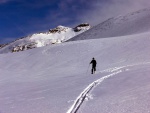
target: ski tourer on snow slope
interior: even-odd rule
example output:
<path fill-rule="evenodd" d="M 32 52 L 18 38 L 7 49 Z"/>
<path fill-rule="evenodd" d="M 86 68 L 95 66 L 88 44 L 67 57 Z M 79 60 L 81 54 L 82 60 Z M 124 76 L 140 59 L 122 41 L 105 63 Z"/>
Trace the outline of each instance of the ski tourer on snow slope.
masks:
<path fill-rule="evenodd" d="M 94 74 L 96 70 L 96 65 L 97 63 L 94 57 L 90 63 L 91 64 L 92 64 L 91 74 Z"/>

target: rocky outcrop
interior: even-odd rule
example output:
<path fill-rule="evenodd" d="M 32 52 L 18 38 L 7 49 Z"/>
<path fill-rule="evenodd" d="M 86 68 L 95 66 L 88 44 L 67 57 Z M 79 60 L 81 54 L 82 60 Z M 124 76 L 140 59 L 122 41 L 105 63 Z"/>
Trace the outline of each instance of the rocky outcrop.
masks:
<path fill-rule="evenodd" d="M 85 24 L 81 24 L 75 27 L 74 30 L 76 32 L 78 32 L 85 29 L 89 29 L 91 26 L 87 23 L 83 23 Z"/>
<path fill-rule="evenodd" d="M 0 44 L 0 48 L 2 48 L 8 44 Z"/>
<path fill-rule="evenodd" d="M 17 52 L 26 50 L 34 48 L 36 48 L 36 44 L 34 43 L 29 43 L 31 44 L 19 45 L 12 48 L 12 52 Z"/>
<path fill-rule="evenodd" d="M 57 27 L 53 29 L 51 29 L 50 28 L 49 33 L 61 33 L 62 31 L 66 32 L 68 30 L 66 29 L 70 29 L 68 27 L 60 26 Z"/>

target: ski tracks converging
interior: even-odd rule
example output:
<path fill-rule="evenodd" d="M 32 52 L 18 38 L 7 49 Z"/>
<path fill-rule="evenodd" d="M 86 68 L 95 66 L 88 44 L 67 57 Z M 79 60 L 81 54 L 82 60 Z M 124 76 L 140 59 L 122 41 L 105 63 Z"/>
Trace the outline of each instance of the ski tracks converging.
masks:
<path fill-rule="evenodd" d="M 81 92 L 81 93 L 74 102 L 73 104 L 67 112 L 68 113 L 77 113 L 77 112 L 86 98 L 87 96 L 88 98 L 88 94 L 98 85 L 104 81 L 104 80 L 109 78 L 120 73 L 124 71 L 125 71 L 129 70 L 125 68 L 130 67 L 131 67 L 139 65 L 148 64 L 150 63 L 150 62 L 142 62 L 144 63 L 139 63 L 131 65 L 122 66 L 120 67 L 116 67 L 101 71 L 101 73 L 106 72 L 111 72 L 111 74 L 105 76 L 99 79 L 98 79 L 90 84 L 85 88 L 83 92 Z"/>

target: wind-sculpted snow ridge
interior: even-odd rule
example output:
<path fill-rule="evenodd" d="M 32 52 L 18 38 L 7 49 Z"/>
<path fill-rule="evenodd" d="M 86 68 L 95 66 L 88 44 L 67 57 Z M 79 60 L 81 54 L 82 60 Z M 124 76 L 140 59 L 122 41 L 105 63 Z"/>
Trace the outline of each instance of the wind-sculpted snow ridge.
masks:
<path fill-rule="evenodd" d="M 84 101 L 91 90 L 92 90 L 98 85 L 106 79 L 118 74 L 122 72 L 122 70 L 117 70 L 119 71 L 115 70 L 117 71 L 113 73 L 103 77 L 93 82 L 89 85 L 88 86 L 77 98 L 74 103 L 71 107 L 67 112 L 68 113 L 77 113 L 78 110 Z"/>
<path fill-rule="evenodd" d="M 148 32 L 150 31 L 150 9 L 142 9 L 144 10 L 135 11 L 137 12 L 130 13 L 126 15 L 122 15 L 115 17 L 113 17 L 99 24 L 92 28 L 88 31 L 83 33 L 78 36 L 76 36 L 69 40 L 70 41 L 83 40 L 87 39 L 106 38 L 110 37 L 123 36 L 137 34 L 141 33 Z"/>

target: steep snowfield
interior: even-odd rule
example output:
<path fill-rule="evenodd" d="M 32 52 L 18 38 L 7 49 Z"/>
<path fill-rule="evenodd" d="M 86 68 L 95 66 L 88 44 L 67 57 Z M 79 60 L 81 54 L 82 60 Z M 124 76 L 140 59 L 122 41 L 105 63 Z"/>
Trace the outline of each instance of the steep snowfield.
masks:
<path fill-rule="evenodd" d="M 94 27 L 89 31 L 85 32 L 82 34 L 79 35 L 81 36 L 74 37 L 71 39 L 70 39 L 71 41 L 78 40 L 90 39 L 97 38 L 103 38 L 110 37 L 123 36 L 135 34 L 140 33 L 142 33 L 150 31 L 150 8 L 148 9 L 149 8 L 141 10 L 131 13 L 130 13 L 126 15 L 125 16 L 121 15 L 120 16 L 111 18 L 100 24 Z M 95 31 L 99 31 L 100 32 L 95 32 Z"/>
<path fill-rule="evenodd" d="M 85 24 L 81 24 L 75 27 L 76 28 L 72 28 L 61 26 L 59 26 L 53 29 L 50 29 L 49 32 L 43 33 L 37 33 L 27 37 L 19 39 L 8 44 L 1 48 L 0 49 L 0 54 L 4 53 L 15 52 L 22 51 L 34 48 L 41 47 L 54 44 L 60 43 L 65 41 L 69 39 L 86 31 L 90 29 L 90 25 L 86 23 Z"/>
<path fill-rule="evenodd" d="M 60 44 L 38 48 L 27 51 L 17 53 L 1 54 L 0 57 L 0 104 L 0 112 L 3 113 L 77 113 L 75 112 L 84 113 L 149 113 L 150 97 L 150 90 L 149 92 L 150 87 L 149 83 L 150 79 L 149 72 L 150 74 L 150 33 L 144 33 L 135 35 L 109 38 L 88 40 L 80 41 L 68 42 Z M 98 63 L 97 70 L 96 74 L 92 75 L 90 73 L 90 68 L 88 69 L 89 62 L 94 56 Z"/>

